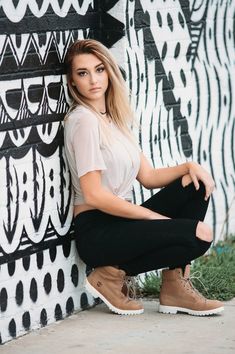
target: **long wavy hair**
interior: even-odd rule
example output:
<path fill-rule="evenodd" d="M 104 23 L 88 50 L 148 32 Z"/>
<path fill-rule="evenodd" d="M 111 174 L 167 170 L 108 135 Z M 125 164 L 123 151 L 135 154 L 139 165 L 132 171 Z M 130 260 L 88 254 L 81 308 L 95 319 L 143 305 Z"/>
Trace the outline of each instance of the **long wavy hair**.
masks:
<path fill-rule="evenodd" d="M 84 106 L 94 111 L 100 119 L 99 119 L 104 128 L 103 120 L 100 112 L 93 107 L 84 96 L 80 94 L 76 87 L 72 85 L 72 66 L 74 57 L 81 54 L 93 54 L 102 62 L 108 74 L 108 79 L 109 81 L 107 90 L 105 94 L 106 108 L 107 113 L 115 124 L 128 136 L 134 138 L 130 130 L 135 120 L 129 101 L 129 95 L 127 90 L 125 81 L 115 59 L 107 47 L 98 41 L 91 39 L 84 39 L 82 40 L 76 40 L 69 48 L 65 60 L 67 75 L 67 82 L 70 95 L 72 99 L 72 103 L 68 114 L 78 105 Z"/>

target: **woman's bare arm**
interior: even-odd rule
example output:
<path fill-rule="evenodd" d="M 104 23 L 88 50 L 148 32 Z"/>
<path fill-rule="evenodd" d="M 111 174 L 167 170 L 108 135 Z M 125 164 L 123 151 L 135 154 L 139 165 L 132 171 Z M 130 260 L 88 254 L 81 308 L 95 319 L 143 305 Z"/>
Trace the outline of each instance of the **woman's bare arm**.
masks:
<path fill-rule="evenodd" d="M 202 181 L 205 187 L 205 200 L 207 200 L 212 193 L 214 189 L 215 185 L 214 181 L 212 177 L 201 165 L 197 163 L 192 161 L 180 164 L 176 166 L 163 168 L 153 168 L 146 158 L 142 152 L 141 154 L 141 162 L 139 171 L 137 177 L 137 179 L 142 185 L 148 189 L 160 188 L 167 185 L 176 179 L 187 175 L 187 179 L 192 181 L 196 189 L 200 188 L 199 187 L 199 181 Z M 185 185 L 182 183 L 183 187 Z"/>
<path fill-rule="evenodd" d="M 189 170 L 189 166 L 187 162 L 177 166 L 161 168 L 153 168 L 146 158 L 142 152 L 141 155 L 141 160 L 139 172 L 138 171 L 137 179 L 144 187 L 148 189 L 161 188 L 167 185 L 178 178 L 188 174 Z"/>
<path fill-rule="evenodd" d="M 86 204 L 94 208 L 113 215 L 118 216 L 134 219 L 169 219 L 167 217 L 141 206 L 133 204 L 116 196 L 104 188 L 101 183 L 101 171 L 93 171 L 89 172 L 80 178 L 80 184 L 84 197 Z"/>

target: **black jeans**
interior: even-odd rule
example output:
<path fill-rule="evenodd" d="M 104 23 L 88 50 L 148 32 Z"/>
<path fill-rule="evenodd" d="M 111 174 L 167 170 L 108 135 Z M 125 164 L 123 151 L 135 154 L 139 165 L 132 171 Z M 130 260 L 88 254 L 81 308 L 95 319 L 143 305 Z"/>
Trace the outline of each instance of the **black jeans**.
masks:
<path fill-rule="evenodd" d="M 196 228 L 199 220 L 203 221 L 208 207 L 208 201 L 204 201 L 205 191 L 204 185 L 200 182 L 200 188 L 197 192 L 192 182 L 186 187 L 182 186 L 181 177 L 162 189 L 141 205 L 173 219 L 148 220 L 123 218 L 111 215 L 98 210 L 91 210 L 80 213 L 75 219 L 75 235 L 77 250 L 82 260 L 88 265 L 93 268 L 100 266 L 118 266 L 122 269 L 129 275 L 136 275 L 140 273 L 167 267 L 177 267 L 184 266 L 207 251 L 212 242 L 203 241 L 196 237 Z"/>

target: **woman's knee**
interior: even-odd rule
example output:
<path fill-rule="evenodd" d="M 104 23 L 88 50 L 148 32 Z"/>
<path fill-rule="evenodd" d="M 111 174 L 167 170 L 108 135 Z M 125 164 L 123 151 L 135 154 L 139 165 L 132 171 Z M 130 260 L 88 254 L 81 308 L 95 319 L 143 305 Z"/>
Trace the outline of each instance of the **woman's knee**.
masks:
<path fill-rule="evenodd" d="M 212 230 L 208 225 L 203 222 L 199 221 L 197 225 L 196 232 L 196 236 L 200 239 L 204 241 L 211 242 L 213 241 L 213 234 Z"/>

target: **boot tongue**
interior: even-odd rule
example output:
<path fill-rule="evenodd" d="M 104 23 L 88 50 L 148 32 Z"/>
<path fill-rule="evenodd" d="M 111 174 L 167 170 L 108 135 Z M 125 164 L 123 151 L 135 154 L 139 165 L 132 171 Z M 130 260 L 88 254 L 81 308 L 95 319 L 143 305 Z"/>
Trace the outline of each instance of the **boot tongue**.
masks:
<path fill-rule="evenodd" d="M 184 276 L 185 279 L 189 279 L 190 275 L 190 265 L 186 265 L 183 276 Z"/>

